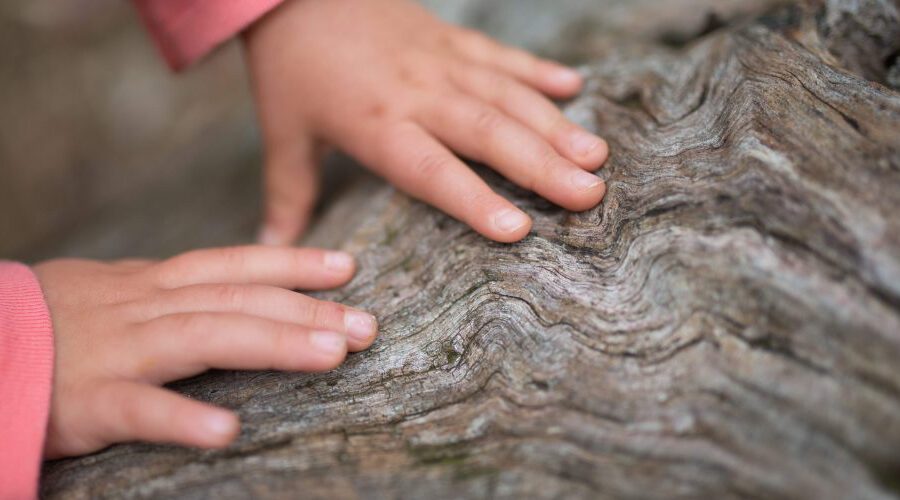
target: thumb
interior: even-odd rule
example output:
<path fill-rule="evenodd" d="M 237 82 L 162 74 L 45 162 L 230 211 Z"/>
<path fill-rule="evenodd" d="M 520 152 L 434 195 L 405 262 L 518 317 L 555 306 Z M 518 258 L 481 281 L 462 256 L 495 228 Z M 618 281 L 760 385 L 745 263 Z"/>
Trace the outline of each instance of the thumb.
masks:
<path fill-rule="evenodd" d="M 268 245 L 289 245 L 305 230 L 314 207 L 318 193 L 319 171 L 319 155 L 315 146 L 310 140 L 299 140 L 287 145 L 283 145 L 269 151 L 264 169 L 264 218 L 258 239 L 260 243 Z"/>

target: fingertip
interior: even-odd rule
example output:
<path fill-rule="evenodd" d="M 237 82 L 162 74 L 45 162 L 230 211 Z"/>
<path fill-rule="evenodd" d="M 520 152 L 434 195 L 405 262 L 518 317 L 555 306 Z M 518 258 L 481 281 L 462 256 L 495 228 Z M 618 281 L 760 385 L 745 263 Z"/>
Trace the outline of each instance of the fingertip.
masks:
<path fill-rule="evenodd" d="M 355 352 L 363 350 L 369 347 L 374 341 L 378 331 L 378 323 L 376 318 L 372 315 L 363 311 L 351 310 L 346 310 L 344 317 L 345 328 L 348 334 L 349 350 Z"/>
<path fill-rule="evenodd" d="M 594 207 L 600 203 L 605 195 L 606 191 L 606 185 L 604 181 L 595 175 L 580 170 L 575 172 L 574 171 L 570 181 L 572 196 L 562 204 L 565 208 L 578 212 L 588 210 Z"/>
<path fill-rule="evenodd" d="M 566 143 L 564 146 L 567 151 L 567 157 L 579 166 L 585 169 L 592 170 L 596 170 L 600 168 L 608 157 L 609 151 L 608 143 L 603 139 L 597 136 L 579 128 L 574 128 L 567 134 Z"/>
<path fill-rule="evenodd" d="M 214 408 L 207 411 L 201 420 L 200 434 L 198 443 L 201 447 L 208 448 L 221 448 L 226 446 L 232 442 L 238 435 L 240 428 L 240 422 L 238 418 L 234 413 L 227 410 Z"/>
<path fill-rule="evenodd" d="M 542 80 L 546 91 L 553 96 L 561 98 L 569 98 L 579 93 L 583 89 L 584 80 L 580 72 L 574 69 L 552 62 L 545 62 L 541 70 Z"/>
<path fill-rule="evenodd" d="M 594 153 L 594 157 L 592 159 L 592 165 L 596 165 L 596 169 L 601 167 L 605 164 L 609 157 L 610 151 L 608 142 L 601 138 L 600 144 Z"/>
<path fill-rule="evenodd" d="M 355 267 L 355 259 L 351 254 L 341 251 L 326 251 L 323 258 L 325 266 L 332 271 L 341 272 L 346 272 L 353 271 Z"/>
<path fill-rule="evenodd" d="M 351 279 L 355 273 L 356 269 L 356 264 L 355 259 L 350 253 L 339 251 L 325 251 L 323 258 L 323 262 L 326 269 L 339 279 L 341 284 L 345 283 Z"/>
<path fill-rule="evenodd" d="M 532 220 L 526 213 L 514 208 L 505 208 L 494 213 L 491 218 L 491 232 L 487 236 L 496 241 L 503 243 L 513 243 L 522 240 L 530 232 L 532 225 Z"/>
<path fill-rule="evenodd" d="M 345 359 L 348 351 L 347 336 L 341 333 L 330 331 L 311 331 L 308 338 L 309 345 L 316 355 L 316 360 L 312 366 L 307 368 L 312 371 L 327 371 L 335 368 L 341 364 Z"/>

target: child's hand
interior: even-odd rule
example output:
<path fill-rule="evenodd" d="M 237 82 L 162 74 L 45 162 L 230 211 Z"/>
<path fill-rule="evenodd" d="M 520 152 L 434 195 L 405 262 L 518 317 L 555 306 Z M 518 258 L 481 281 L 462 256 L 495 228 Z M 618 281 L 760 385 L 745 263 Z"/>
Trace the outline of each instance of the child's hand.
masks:
<path fill-rule="evenodd" d="M 373 342 L 378 326 L 371 315 L 329 302 L 318 301 L 288 289 L 327 289 L 346 283 L 354 273 L 354 259 L 345 253 L 306 249 L 263 247 L 243 247 L 190 252 L 163 262 L 127 261 L 109 264 L 82 260 L 57 260 L 38 265 L 35 270 L 44 291 L 53 320 L 56 351 L 54 383 L 45 455 L 49 458 L 88 453 L 116 442 L 136 440 L 177 443 L 200 447 L 221 447 L 229 443 L 238 433 L 238 419 L 230 412 L 174 393 L 156 386 L 214 368 L 233 369 L 312 371 L 330 370 L 342 362 L 347 352 L 365 349 Z"/>
<path fill-rule="evenodd" d="M 518 241 L 528 233 L 532 221 L 525 214 L 494 192 L 448 149 L 489 165 L 514 182 L 570 210 L 585 210 L 597 204 L 605 193 L 605 184 L 591 172 L 604 162 L 609 151 L 605 142 L 570 123 L 544 94 L 556 97 L 570 97 L 581 89 L 581 77 L 572 70 L 498 44 L 484 36 L 443 23 L 410 0 L 297 0 L 286 2 L 254 26 L 246 35 L 247 51 L 266 148 L 266 218 L 260 240 L 267 243 L 289 243 L 303 230 L 317 192 L 317 162 L 323 146 L 333 145 L 343 149 L 405 191 L 463 221 L 488 238 L 504 242 Z"/>

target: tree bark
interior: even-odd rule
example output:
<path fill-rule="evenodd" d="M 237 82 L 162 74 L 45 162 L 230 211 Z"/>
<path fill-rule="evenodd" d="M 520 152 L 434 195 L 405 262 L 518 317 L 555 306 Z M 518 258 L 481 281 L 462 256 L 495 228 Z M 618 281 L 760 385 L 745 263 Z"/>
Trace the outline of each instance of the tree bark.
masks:
<path fill-rule="evenodd" d="M 900 217 L 900 94 L 896 91 L 900 42 L 898 3 L 887 0 L 808 0 L 778 8 L 756 18 L 711 16 L 690 35 L 658 22 L 657 35 L 611 41 L 596 33 L 581 33 L 570 53 L 591 56 L 586 93 L 565 106 L 567 114 L 608 139 L 614 152 L 603 172 L 609 191 L 600 207 L 572 215 L 480 168 L 492 185 L 535 217 L 533 234 L 517 245 L 499 245 L 369 177 L 360 177 L 335 199 L 317 227 L 311 241 L 343 247 L 358 254 L 360 273 L 344 290 L 320 295 L 376 312 L 383 329 L 377 344 L 330 373 L 315 375 L 262 372 L 213 372 L 173 385 L 178 391 L 237 410 L 244 424 L 239 441 L 225 451 L 200 451 L 145 444 L 119 445 L 90 456 L 53 462 L 45 466 L 42 492 L 45 497 L 278 498 L 308 497 L 347 498 L 569 497 L 578 498 L 896 498 L 900 492 Z"/>

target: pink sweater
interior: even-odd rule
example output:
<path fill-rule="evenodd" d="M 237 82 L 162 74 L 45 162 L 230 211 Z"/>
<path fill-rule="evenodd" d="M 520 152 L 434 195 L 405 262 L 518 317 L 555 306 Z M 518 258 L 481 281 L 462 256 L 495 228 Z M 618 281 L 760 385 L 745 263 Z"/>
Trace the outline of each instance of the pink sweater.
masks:
<path fill-rule="evenodd" d="M 39 284 L 33 272 L 22 264 L 0 261 L 0 500 L 36 498 L 50 401 L 54 351 L 51 318 Z M 179 70 L 192 63 L 278 5 L 283 0 L 134 0 L 149 31 L 172 69 Z"/>

